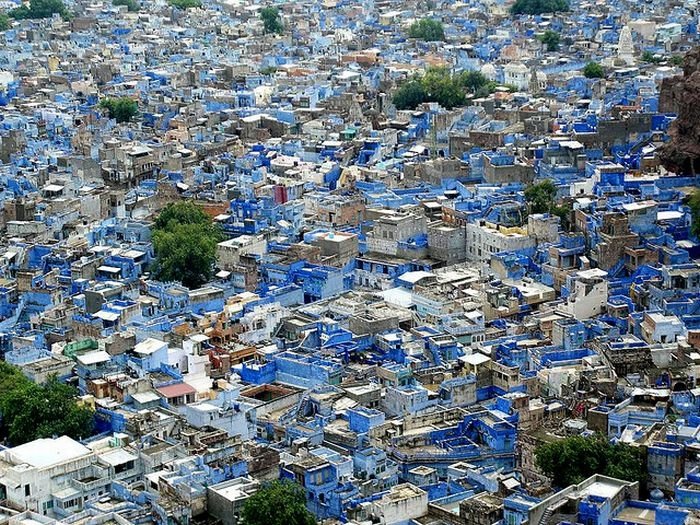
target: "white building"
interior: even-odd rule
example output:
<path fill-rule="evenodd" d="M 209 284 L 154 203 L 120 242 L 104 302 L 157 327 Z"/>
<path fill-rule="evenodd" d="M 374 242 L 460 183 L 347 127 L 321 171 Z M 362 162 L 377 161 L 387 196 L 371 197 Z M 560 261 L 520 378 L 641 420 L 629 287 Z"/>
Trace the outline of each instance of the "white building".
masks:
<path fill-rule="evenodd" d="M 511 62 L 504 67 L 504 78 L 505 84 L 514 86 L 520 90 L 527 90 L 529 86 L 531 74 L 529 68 L 520 62 Z"/>
<path fill-rule="evenodd" d="M 427 492 L 409 483 L 394 486 L 378 501 L 374 502 L 374 514 L 379 518 L 382 525 L 401 524 L 428 514 L 428 497 Z"/>
<path fill-rule="evenodd" d="M 672 343 L 677 342 L 679 338 L 687 336 L 687 331 L 683 322 L 676 315 L 664 315 L 661 313 L 651 313 L 645 312 L 641 327 L 642 336 L 649 344 L 658 343 Z"/>
<path fill-rule="evenodd" d="M 490 81 L 497 81 L 497 71 L 494 65 L 490 63 L 487 63 L 482 66 L 480 71 L 483 76 Z"/>
<path fill-rule="evenodd" d="M 137 359 L 137 361 L 131 361 L 137 370 L 144 375 L 151 371 L 155 371 L 160 369 L 161 363 L 167 362 L 168 350 L 168 343 L 154 338 L 148 338 L 135 345 L 133 350 L 133 354 Z"/>
<path fill-rule="evenodd" d="M 422 234 L 427 234 L 427 227 L 425 217 L 412 214 L 398 213 L 387 213 L 382 216 L 375 219 L 372 231 L 367 234 L 367 247 L 370 252 L 394 256 L 398 255 L 399 249 L 399 243 Z"/>
<path fill-rule="evenodd" d="M 524 231 L 518 228 L 500 228 L 482 221 L 479 223 L 468 223 L 466 226 L 467 259 L 473 261 L 488 261 L 493 254 L 505 251 L 515 251 L 533 247 L 537 244 L 534 237 L 526 234 Z"/>
<path fill-rule="evenodd" d="M 559 307 L 561 312 L 570 315 L 579 320 L 588 319 L 602 313 L 607 302 L 608 294 L 608 282 L 606 278 L 608 272 L 594 267 L 593 269 L 583 270 L 572 275 L 567 278 L 567 285 L 570 292 L 564 304 Z"/>
<path fill-rule="evenodd" d="M 223 525 L 238 525 L 240 518 L 240 514 L 247 499 L 259 489 L 259 482 L 252 478 L 246 476 L 233 479 L 211 486 L 207 488 L 207 507 L 210 514 L 220 520 Z"/>
<path fill-rule="evenodd" d="M 263 236 L 240 235 L 241 236 L 218 243 L 216 253 L 218 266 L 223 270 L 229 271 L 234 270 L 239 263 L 241 255 L 264 255 L 267 251 L 267 242 Z"/>
<path fill-rule="evenodd" d="M 256 412 L 254 406 L 241 400 L 240 395 L 240 388 L 236 385 L 230 385 L 229 389 L 221 391 L 215 399 L 195 404 L 187 405 L 184 410 L 188 423 L 195 427 L 200 428 L 209 426 L 226 431 L 231 436 L 241 436 L 244 441 L 254 438 L 256 434 Z"/>
<path fill-rule="evenodd" d="M 245 314 L 240 321 L 243 331 L 238 335 L 238 339 L 243 343 L 248 344 L 255 344 L 270 339 L 281 320 L 289 315 L 289 310 L 277 302 L 266 304 L 257 306 L 251 311 Z"/>
<path fill-rule="evenodd" d="M 0 455 L 0 493 L 11 507 L 35 512 L 46 515 L 64 516 L 82 510 L 84 501 L 108 494 L 112 480 L 132 481 L 141 475 L 142 470 L 138 457 L 122 447 L 122 436 L 116 435 L 91 444 L 89 448 L 67 436 L 40 439 L 3 451 Z"/>

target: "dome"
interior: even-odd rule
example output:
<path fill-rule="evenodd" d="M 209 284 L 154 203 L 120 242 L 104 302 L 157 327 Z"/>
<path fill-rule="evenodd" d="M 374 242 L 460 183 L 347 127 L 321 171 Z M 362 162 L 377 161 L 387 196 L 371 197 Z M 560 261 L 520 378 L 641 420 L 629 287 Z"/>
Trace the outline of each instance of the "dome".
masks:
<path fill-rule="evenodd" d="M 482 66 L 480 71 L 483 76 L 485 77 L 489 80 L 494 80 L 496 79 L 497 73 L 496 69 L 494 65 L 490 63 L 486 63 L 486 64 Z"/>
<path fill-rule="evenodd" d="M 527 67 L 528 66 L 526 66 L 520 62 L 511 62 L 505 66 L 505 70 L 508 72 L 517 73 L 523 74 L 528 72 L 529 71 Z"/>

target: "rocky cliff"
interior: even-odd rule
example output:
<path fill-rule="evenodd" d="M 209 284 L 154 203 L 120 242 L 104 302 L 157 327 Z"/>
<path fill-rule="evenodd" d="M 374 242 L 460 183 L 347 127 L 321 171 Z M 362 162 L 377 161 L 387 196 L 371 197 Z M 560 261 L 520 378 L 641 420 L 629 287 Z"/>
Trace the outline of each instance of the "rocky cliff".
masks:
<path fill-rule="evenodd" d="M 687 54 L 684 60 L 683 74 L 663 80 L 660 92 L 659 108 L 661 112 L 670 112 L 677 113 L 678 117 L 669 129 L 670 140 L 662 147 L 660 154 L 660 161 L 666 169 L 678 174 L 690 175 L 700 174 L 700 47 L 696 47 Z"/>

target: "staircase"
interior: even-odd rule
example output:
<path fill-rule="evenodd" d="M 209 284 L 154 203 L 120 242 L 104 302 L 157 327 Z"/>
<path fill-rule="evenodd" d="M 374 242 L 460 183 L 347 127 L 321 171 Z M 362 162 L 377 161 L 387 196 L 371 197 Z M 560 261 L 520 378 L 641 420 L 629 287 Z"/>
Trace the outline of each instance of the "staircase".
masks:
<path fill-rule="evenodd" d="M 537 525 L 545 525 L 551 517 L 553 513 L 554 512 L 552 507 L 551 506 L 546 508 L 544 513 L 539 520 Z"/>
<path fill-rule="evenodd" d="M 625 267 L 625 263 L 624 259 L 620 259 L 610 270 L 608 270 L 609 277 L 614 278 L 618 277 L 618 276 L 624 268 Z"/>
<path fill-rule="evenodd" d="M 557 510 L 565 505 L 567 501 L 566 497 L 558 500 L 554 502 L 548 506 L 538 522 L 537 521 L 537 525 L 546 525 L 551 517 Z"/>
<path fill-rule="evenodd" d="M 24 295 L 20 299 L 13 315 L 4 320 L 0 324 L 0 332 L 4 332 L 9 330 L 15 326 L 23 312 L 26 305 L 26 300 Z"/>

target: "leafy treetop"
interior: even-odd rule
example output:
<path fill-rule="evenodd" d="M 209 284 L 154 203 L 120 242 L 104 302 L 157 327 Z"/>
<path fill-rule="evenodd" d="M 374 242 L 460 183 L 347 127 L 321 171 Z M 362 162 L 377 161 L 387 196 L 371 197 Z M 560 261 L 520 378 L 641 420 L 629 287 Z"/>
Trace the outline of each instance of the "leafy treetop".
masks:
<path fill-rule="evenodd" d="M 0 437 L 5 438 L 14 446 L 41 438 L 64 435 L 77 439 L 87 438 L 92 435 L 94 428 L 93 410 L 77 403 L 77 393 L 75 389 L 58 381 L 55 377 L 50 378 L 45 384 L 37 385 L 25 377 L 16 367 L 0 361 Z"/>
<path fill-rule="evenodd" d="M 135 116 L 138 114 L 138 103 L 134 100 L 128 97 L 121 97 L 117 98 L 106 98 L 100 101 L 100 107 L 107 109 L 110 118 L 114 118 L 118 123 L 128 122 Z"/>
<path fill-rule="evenodd" d="M 569 230 L 571 225 L 570 221 L 571 207 L 565 204 L 560 206 L 556 204 L 556 199 L 557 189 L 553 181 L 547 179 L 537 183 L 533 184 L 527 187 L 524 192 L 524 196 L 529 208 L 529 213 L 534 214 L 549 213 L 560 217 L 562 227 L 565 231 Z"/>
<path fill-rule="evenodd" d="M 682 55 L 675 55 L 670 58 L 670 60 L 671 64 L 675 66 L 682 66 L 684 62 L 684 56 Z"/>
<path fill-rule="evenodd" d="M 129 12 L 136 12 L 140 10 L 140 4 L 135 0 L 112 0 L 112 4 L 115 6 L 126 6 Z"/>
<path fill-rule="evenodd" d="M 316 520 L 313 514 L 307 510 L 304 490 L 300 485 L 287 481 L 281 481 L 277 480 L 267 484 L 246 500 L 241 515 L 244 525 L 316 525 Z"/>
<path fill-rule="evenodd" d="M 516 0 L 511 9 L 511 14 L 516 15 L 524 14 L 527 15 L 537 15 L 547 13 L 563 12 L 569 10 L 569 5 L 568 0 Z"/>
<path fill-rule="evenodd" d="M 266 7 L 261 10 L 260 15 L 264 28 L 264 32 L 267 34 L 275 33 L 276 34 L 281 34 L 284 28 L 279 11 L 276 7 Z"/>
<path fill-rule="evenodd" d="M 445 35 L 442 23 L 436 20 L 425 18 L 411 24 L 409 31 L 409 37 L 419 39 L 426 41 L 441 41 L 445 40 Z"/>
<path fill-rule="evenodd" d="M 583 70 L 583 73 L 586 78 L 605 78 L 605 72 L 602 66 L 596 62 L 591 61 L 586 64 Z"/>
<path fill-rule="evenodd" d="M 545 45 L 548 51 L 555 51 L 558 49 L 560 41 L 560 36 L 557 32 L 550 30 L 546 30 L 538 39 Z"/>
<path fill-rule="evenodd" d="M 686 202 L 690 209 L 691 213 L 691 234 L 697 237 L 700 237 L 700 189 L 696 189 L 686 200 Z"/>
<path fill-rule="evenodd" d="M 169 5 L 179 9 L 184 10 L 192 8 L 198 8 L 202 6 L 201 0 L 168 0 Z"/>
<path fill-rule="evenodd" d="M 30 0 L 29 7 L 23 5 L 14 9 L 9 12 L 9 16 L 15 19 L 38 19 L 49 18 L 58 13 L 63 18 L 68 17 L 68 10 L 61 0 Z"/>
<path fill-rule="evenodd" d="M 197 288 L 211 279 L 216 255 L 216 247 L 222 236 L 220 230 L 202 210 L 201 208 L 190 202 L 179 202 L 167 206 L 156 219 L 153 230 L 153 244 L 156 257 L 155 272 L 156 278 L 163 281 L 178 281 L 190 288 Z"/>
<path fill-rule="evenodd" d="M 600 474 L 628 481 L 638 481 L 643 483 L 646 478 L 646 470 L 640 449 L 623 444 L 610 444 L 604 435 L 598 434 L 593 437 L 587 438 L 579 436 L 574 436 L 541 445 L 535 451 L 536 465 L 551 479 L 556 487 L 566 487 L 580 482 L 595 474 Z"/>
<path fill-rule="evenodd" d="M 480 72 L 471 71 L 453 75 L 445 68 L 439 67 L 428 68 L 424 75 L 408 81 L 401 85 L 394 95 L 393 101 L 398 109 L 414 109 L 423 102 L 436 102 L 448 109 L 465 104 L 467 92 L 482 97 L 495 90 L 496 84 L 487 80 Z"/>
<path fill-rule="evenodd" d="M 644 62 L 648 63 L 657 64 L 663 62 L 664 59 L 661 57 L 656 55 L 652 52 L 648 50 L 647 50 L 642 53 L 641 60 Z"/>

